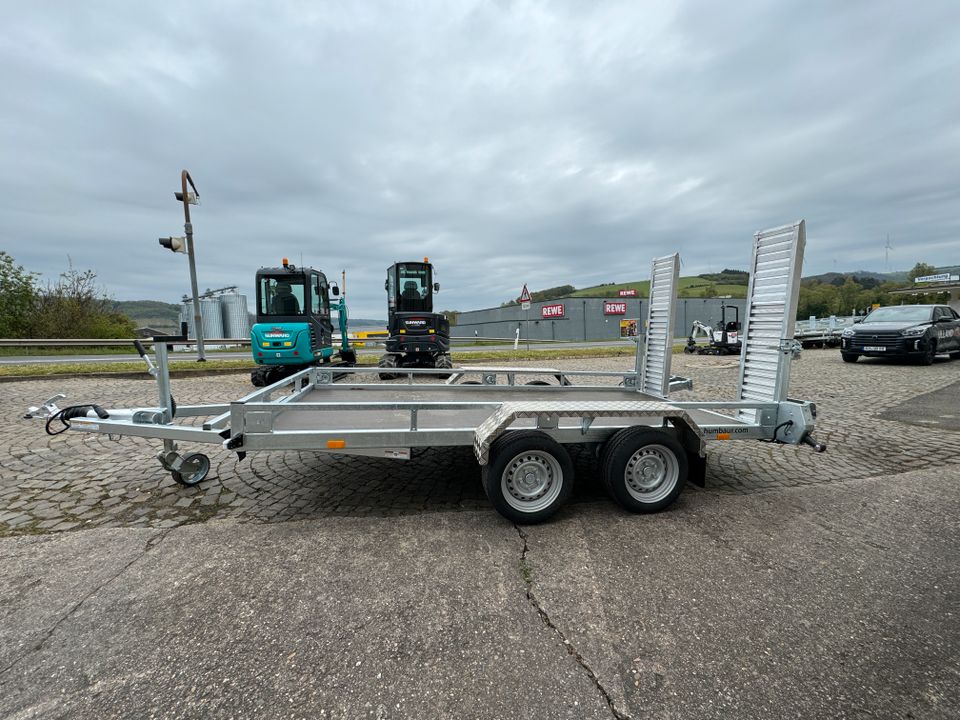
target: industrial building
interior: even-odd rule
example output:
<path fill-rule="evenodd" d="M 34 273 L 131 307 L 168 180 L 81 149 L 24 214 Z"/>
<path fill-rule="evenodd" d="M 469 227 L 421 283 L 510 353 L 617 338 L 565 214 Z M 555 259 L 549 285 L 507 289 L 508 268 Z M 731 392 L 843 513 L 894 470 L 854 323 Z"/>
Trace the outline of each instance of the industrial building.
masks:
<path fill-rule="evenodd" d="M 554 300 L 531 303 L 529 310 L 523 310 L 520 304 L 459 313 L 452 335 L 456 337 L 505 338 L 514 339 L 519 328 L 521 339 L 578 341 L 601 340 L 631 337 L 642 327 L 647 309 L 646 298 L 567 297 Z M 746 302 L 741 299 L 697 298 L 681 298 L 676 301 L 674 332 L 676 337 L 687 337 L 694 319 L 712 325 L 719 322 L 721 304 L 738 307 L 741 316 Z"/>

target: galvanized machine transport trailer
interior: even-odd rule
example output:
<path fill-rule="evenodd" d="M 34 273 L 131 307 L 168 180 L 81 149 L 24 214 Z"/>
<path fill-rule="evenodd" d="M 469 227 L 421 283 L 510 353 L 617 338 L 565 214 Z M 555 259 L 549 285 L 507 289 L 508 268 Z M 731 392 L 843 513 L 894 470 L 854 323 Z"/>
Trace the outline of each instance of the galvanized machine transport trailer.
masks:
<path fill-rule="evenodd" d="M 632 372 L 567 371 L 548 368 L 454 368 L 447 381 L 414 382 L 415 376 L 436 375 L 436 370 L 407 368 L 398 371 L 406 383 L 357 382 L 365 374 L 375 378 L 378 368 L 352 368 L 346 382 L 335 382 L 337 370 L 314 366 L 230 403 L 176 407 L 171 396 L 165 343 L 155 343 L 156 366 L 144 355 L 159 387 L 160 407 L 105 409 L 92 404 L 59 409 L 52 399 L 27 415 L 46 419 L 48 432 L 67 429 L 113 435 L 154 438 L 164 441 L 158 460 L 181 484 L 201 483 L 210 469 L 209 459 L 200 453 L 180 454 L 177 443 L 218 444 L 238 454 L 272 450 L 300 450 L 406 459 L 419 447 L 471 446 L 482 469 L 484 488 L 494 507 L 511 521 L 529 523 L 545 520 L 560 508 L 572 491 L 573 466 L 565 444 L 595 444 L 605 487 L 617 502 L 634 513 L 664 509 L 676 499 L 687 480 L 703 485 L 705 473 L 704 446 L 706 440 L 754 439 L 794 444 L 807 443 L 820 452 L 826 447 L 812 439 L 816 412 L 814 403 L 787 398 L 790 365 L 800 348 L 793 335 L 805 234 L 803 222 L 755 234 L 743 337 L 738 398 L 726 402 L 674 401 L 669 394 L 691 386 L 688 380 L 671 376 L 674 307 L 679 271 L 678 254 L 653 260 L 645 342 L 638 342 L 636 366 Z M 552 376 L 559 384 L 524 380 Z"/>

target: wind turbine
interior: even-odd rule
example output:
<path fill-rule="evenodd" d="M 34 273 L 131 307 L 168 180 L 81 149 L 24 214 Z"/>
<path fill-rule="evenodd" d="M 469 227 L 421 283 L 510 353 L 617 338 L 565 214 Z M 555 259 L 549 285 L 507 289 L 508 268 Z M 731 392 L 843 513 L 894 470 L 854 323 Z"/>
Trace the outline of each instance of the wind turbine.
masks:
<path fill-rule="evenodd" d="M 893 249 L 890 243 L 889 235 L 888 233 L 886 237 L 885 254 L 885 270 L 888 274 L 890 272 L 889 267 L 889 253 L 891 249 Z"/>

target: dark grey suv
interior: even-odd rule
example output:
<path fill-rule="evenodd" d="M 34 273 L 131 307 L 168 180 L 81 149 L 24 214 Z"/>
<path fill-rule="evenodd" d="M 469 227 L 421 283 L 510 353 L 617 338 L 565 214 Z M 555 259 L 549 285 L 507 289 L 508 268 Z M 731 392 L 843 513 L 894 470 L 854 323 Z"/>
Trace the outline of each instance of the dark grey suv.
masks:
<path fill-rule="evenodd" d="M 841 342 L 841 356 L 845 362 L 856 362 L 860 356 L 914 358 L 927 365 L 932 364 L 936 355 L 940 353 L 949 353 L 951 358 L 960 359 L 960 315 L 947 305 L 905 305 L 882 307 L 874 310 L 860 322 L 843 330 Z"/>

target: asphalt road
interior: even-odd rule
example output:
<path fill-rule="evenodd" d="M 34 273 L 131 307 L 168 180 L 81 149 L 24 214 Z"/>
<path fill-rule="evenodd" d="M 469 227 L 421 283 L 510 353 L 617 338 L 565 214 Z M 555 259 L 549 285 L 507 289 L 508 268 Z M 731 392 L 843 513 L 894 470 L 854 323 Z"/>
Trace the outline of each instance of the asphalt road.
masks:
<path fill-rule="evenodd" d="M 479 718 L 955 718 L 960 702 L 959 564 L 960 467 L 747 496 L 687 492 L 673 510 L 653 516 L 628 516 L 608 504 L 569 508 L 553 523 L 519 530 L 491 512 L 427 513 L 397 518 L 341 518 L 272 524 L 213 522 L 164 530 L 121 528 L 0 539 L 0 716 L 20 718 L 194 717 Z"/>
<path fill-rule="evenodd" d="M 939 429 L 943 430 L 960 431 L 960 405 L 957 400 L 960 396 L 960 381 L 950 386 L 916 397 L 905 403 L 886 412 L 883 417 L 896 420 L 902 423 L 906 423 L 935 430 Z"/>
<path fill-rule="evenodd" d="M 709 442 L 706 488 L 688 487 L 669 511 L 631 516 L 606 499 L 591 448 L 571 447 L 577 479 L 573 500 L 548 524 L 517 529 L 490 510 L 470 448 L 431 450 L 407 462 L 290 451 L 254 453 L 243 461 L 211 445 L 212 477 L 196 488 L 182 488 L 151 458 L 157 443 L 76 433 L 50 438 L 35 421 L 10 422 L 0 444 L 0 718 L 208 717 L 359 718 L 870 718 L 957 719 L 960 697 L 960 454 L 958 362 L 943 358 L 929 367 L 881 362 L 842 363 L 836 351 L 807 351 L 793 364 L 791 395 L 818 401 L 817 437 L 830 445 L 826 453 L 759 442 Z M 0 394 L 0 411 L 9 418 L 56 390 L 119 408 L 156 396 L 150 379 L 75 378 L 10 382 Z M 695 381 L 685 400 L 730 398 L 738 379 L 737 359 L 676 355 L 673 370 Z M 186 404 L 235 397 L 249 390 L 246 374 L 176 380 L 177 398 Z M 590 360 L 593 370 L 627 369 L 630 357 Z"/>
<path fill-rule="evenodd" d="M 139 361 L 139 356 L 134 353 L 129 354 L 102 354 L 90 355 L 84 354 L 48 356 L 14 356 L 0 357 L 0 365 L 21 365 L 96 362 L 101 363 Z M 614 339 L 606 341 L 539 343 L 531 343 L 531 349 L 562 349 L 615 346 L 620 345 L 635 347 L 632 341 Z M 455 344 L 453 350 L 458 353 L 482 352 L 512 350 L 513 344 L 505 344 L 476 346 Z M 250 359 L 250 350 L 243 351 L 217 352 L 208 353 L 208 359 Z M 172 359 L 183 360 L 197 359 L 196 352 L 178 352 L 171 355 Z M 381 348 L 358 348 L 358 355 L 378 355 L 382 353 Z M 521 341 L 519 348 L 524 351 L 527 345 Z"/>

